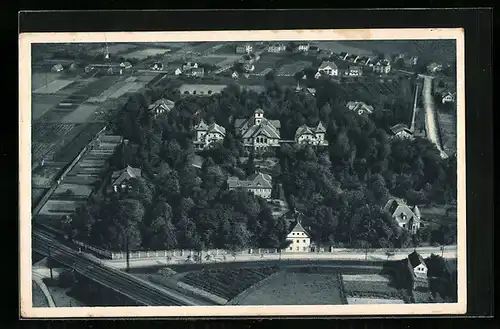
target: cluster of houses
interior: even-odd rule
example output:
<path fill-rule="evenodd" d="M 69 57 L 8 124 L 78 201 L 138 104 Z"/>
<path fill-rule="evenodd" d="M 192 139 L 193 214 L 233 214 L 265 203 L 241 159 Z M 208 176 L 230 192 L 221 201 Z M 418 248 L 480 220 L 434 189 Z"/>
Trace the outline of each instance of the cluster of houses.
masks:
<path fill-rule="evenodd" d="M 281 124 L 279 120 L 270 120 L 266 118 L 262 109 L 256 109 L 252 117 L 248 118 L 235 119 L 235 129 L 237 133 L 242 139 L 245 149 L 260 152 L 269 151 L 280 146 L 282 141 L 280 133 Z M 208 125 L 202 120 L 194 127 L 195 133 L 195 138 L 194 143 L 198 149 L 203 149 L 214 145 L 223 141 L 225 137 L 225 128 L 215 123 Z M 328 142 L 325 137 L 326 129 L 320 121 L 316 127 L 310 127 L 303 125 L 296 130 L 295 138 L 293 142 L 300 145 L 308 144 L 316 146 L 327 146 Z"/>
<path fill-rule="evenodd" d="M 199 67 L 198 63 L 192 62 L 186 62 L 180 67 L 175 70 L 174 73 L 176 76 L 183 75 L 193 77 L 202 77 L 205 75 L 205 71 L 203 67 Z"/>
<path fill-rule="evenodd" d="M 321 77 L 361 77 L 366 70 L 371 70 L 375 73 L 381 75 L 390 73 L 391 69 L 391 64 L 389 59 L 373 59 L 366 57 L 362 57 L 355 55 L 341 54 L 339 58 L 339 63 L 330 60 L 321 62 L 314 77 L 318 79 Z"/>

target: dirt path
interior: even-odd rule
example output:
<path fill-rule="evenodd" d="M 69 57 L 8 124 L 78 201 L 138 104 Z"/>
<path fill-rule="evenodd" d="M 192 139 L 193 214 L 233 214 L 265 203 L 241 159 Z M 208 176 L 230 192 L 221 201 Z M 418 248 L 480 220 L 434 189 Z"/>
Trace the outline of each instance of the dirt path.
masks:
<path fill-rule="evenodd" d="M 447 156 L 442 147 L 439 135 L 439 125 L 437 120 L 437 116 L 434 101 L 432 95 L 432 77 L 428 76 L 424 76 L 424 82 L 422 92 L 423 100 L 425 111 L 425 127 L 427 135 L 429 140 L 435 144 L 440 153 L 442 158 L 446 158 Z"/>

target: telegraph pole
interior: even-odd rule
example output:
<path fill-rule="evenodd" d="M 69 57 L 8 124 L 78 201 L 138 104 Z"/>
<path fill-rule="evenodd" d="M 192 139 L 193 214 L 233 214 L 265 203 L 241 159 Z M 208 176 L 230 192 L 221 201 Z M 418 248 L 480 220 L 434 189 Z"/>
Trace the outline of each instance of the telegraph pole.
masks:
<path fill-rule="evenodd" d="M 51 257 L 51 251 L 52 250 L 48 249 L 48 257 L 47 259 L 49 267 L 51 280 L 53 280 L 53 273 Z"/>

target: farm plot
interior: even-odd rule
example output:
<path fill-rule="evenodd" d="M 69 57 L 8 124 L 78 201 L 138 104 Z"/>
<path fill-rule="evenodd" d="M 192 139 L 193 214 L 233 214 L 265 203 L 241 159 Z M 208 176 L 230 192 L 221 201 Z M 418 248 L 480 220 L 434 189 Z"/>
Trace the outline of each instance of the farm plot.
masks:
<path fill-rule="evenodd" d="M 235 304 L 240 305 L 314 305 L 325 304 L 336 305 L 343 304 L 340 289 L 340 284 L 335 275 L 323 273 L 311 273 L 283 271 L 275 275 L 251 288 L 241 296 Z"/>
<path fill-rule="evenodd" d="M 170 49 L 154 48 L 148 48 L 146 49 L 138 50 L 125 54 L 122 55 L 123 57 L 128 59 L 133 58 L 140 60 L 143 60 L 148 57 L 154 57 L 152 56 L 162 55 L 170 52 Z"/>
<path fill-rule="evenodd" d="M 197 60 L 198 64 L 199 63 L 210 65 L 218 65 L 219 62 L 223 62 L 226 61 L 227 58 L 225 57 L 213 56 L 205 56 Z"/>
<path fill-rule="evenodd" d="M 104 125 L 103 123 L 90 123 L 86 124 L 81 126 L 83 126 L 79 134 L 61 148 L 56 153 L 54 156 L 54 161 L 68 162 L 72 161 L 95 136 L 102 129 Z"/>
<path fill-rule="evenodd" d="M 306 68 L 311 66 L 312 64 L 311 62 L 305 61 L 297 61 L 297 62 L 286 64 L 280 67 L 277 71 L 277 75 L 282 76 L 292 76 L 296 73 L 301 71 Z"/>
<path fill-rule="evenodd" d="M 275 68 L 275 64 L 283 57 L 278 56 L 266 55 L 262 55 L 259 61 L 257 61 L 254 65 L 255 67 L 254 74 L 265 74 L 267 73 L 263 71 L 270 71 Z"/>
<path fill-rule="evenodd" d="M 33 91 L 33 93 L 50 94 L 56 93 L 56 92 L 65 87 L 73 83 L 73 80 L 65 80 L 61 79 L 60 81 L 59 79 L 51 82 Z"/>
<path fill-rule="evenodd" d="M 32 173 L 32 188 L 41 188 L 43 189 L 50 188 L 55 181 L 60 172 L 63 168 L 56 167 L 40 166 L 35 169 Z"/>
<path fill-rule="evenodd" d="M 437 117 L 439 124 L 441 138 L 444 149 L 450 154 L 454 154 L 457 150 L 457 126 L 456 119 L 453 114 L 444 112 L 439 110 L 437 112 Z"/>
<path fill-rule="evenodd" d="M 77 108 L 73 111 L 64 117 L 61 121 L 63 123 L 79 124 L 84 123 L 91 121 L 93 114 L 99 109 L 99 105 L 83 104 Z"/>
<path fill-rule="evenodd" d="M 352 297 L 361 298 L 370 298 L 393 299 L 397 299 L 401 300 L 402 298 L 401 294 L 398 289 L 390 286 L 388 280 L 384 277 L 379 278 L 375 276 L 371 275 L 366 277 L 366 281 L 363 275 L 359 275 L 359 280 L 349 280 L 353 278 L 342 274 L 343 282 L 344 292 L 347 298 L 354 298 Z M 348 280 L 343 279 L 347 277 Z"/>
<path fill-rule="evenodd" d="M 86 201 L 62 200 L 57 200 L 49 199 L 39 212 L 39 215 L 45 216 L 56 215 L 70 215 L 74 213 L 77 209 L 83 205 Z"/>
<path fill-rule="evenodd" d="M 61 102 L 62 98 L 56 95 L 47 95 L 40 94 L 32 96 L 32 102 L 31 106 L 32 120 L 36 120 L 41 117 L 51 109 L 56 107 Z"/>
<path fill-rule="evenodd" d="M 48 160 L 52 159 L 57 150 L 76 136 L 80 132 L 81 126 L 73 124 L 63 124 L 59 123 L 55 124 L 47 123 L 34 123 L 32 126 L 32 156 L 35 160 L 44 159 Z"/>
<path fill-rule="evenodd" d="M 31 192 L 32 205 L 36 205 L 38 202 L 42 197 L 47 190 L 48 189 L 42 188 L 33 188 L 32 187 Z"/>
<path fill-rule="evenodd" d="M 43 73 L 33 73 L 31 77 L 31 85 L 32 91 L 40 89 L 58 79 L 62 77 L 62 73 L 50 72 Z"/>
<path fill-rule="evenodd" d="M 369 56 L 373 55 L 372 49 L 367 49 L 363 46 L 358 46 L 357 44 L 349 42 L 329 41 L 318 41 L 317 44 L 319 48 L 336 53 L 347 52 L 345 53 L 354 54 L 360 56 Z M 373 43 L 370 44 L 373 46 Z"/>
<path fill-rule="evenodd" d="M 199 271 L 187 272 L 180 280 L 182 282 L 226 299 L 231 299 L 251 286 L 277 271 L 278 267 L 263 267 L 259 268 L 238 268 L 234 269 L 224 268 L 218 268 L 206 269 Z"/>
<path fill-rule="evenodd" d="M 60 197 L 58 196 L 77 197 L 87 197 L 92 193 L 92 189 L 91 187 L 87 185 L 71 184 L 60 184 L 54 192 L 54 195 Z"/>

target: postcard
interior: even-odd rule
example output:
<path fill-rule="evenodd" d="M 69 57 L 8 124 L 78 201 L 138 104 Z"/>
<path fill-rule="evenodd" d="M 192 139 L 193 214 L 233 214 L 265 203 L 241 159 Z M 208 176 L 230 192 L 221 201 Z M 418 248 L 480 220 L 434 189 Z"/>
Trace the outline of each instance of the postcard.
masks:
<path fill-rule="evenodd" d="M 312 30 L 102 33 L 28 33 L 20 35 L 20 216 L 21 316 L 28 318 L 147 317 L 405 315 L 462 314 L 466 312 L 466 248 L 464 38 L 463 29 L 367 29 L 363 30 Z"/>

